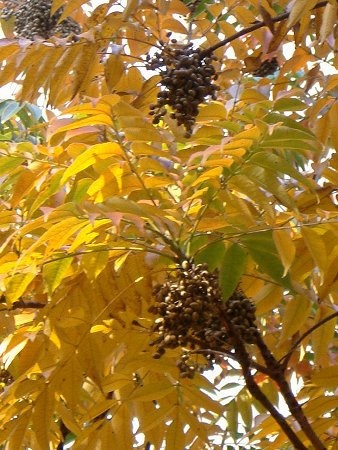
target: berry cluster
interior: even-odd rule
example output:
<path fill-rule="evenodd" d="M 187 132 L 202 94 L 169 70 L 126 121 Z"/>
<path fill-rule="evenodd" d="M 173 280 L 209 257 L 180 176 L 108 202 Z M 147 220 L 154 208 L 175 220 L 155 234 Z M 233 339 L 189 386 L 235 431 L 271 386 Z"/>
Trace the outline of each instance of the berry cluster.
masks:
<path fill-rule="evenodd" d="M 279 68 L 279 65 L 276 57 L 271 58 L 273 59 L 263 61 L 261 64 L 252 74 L 257 77 L 265 77 L 269 75 L 273 75 Z"/>
<path fill-rule="evenodd" d="M 13 376 L 10 373 L 9 371 L 2 367 L 1 369 L 0 367 L 0 385 L 5 386 L 7 386 L 14 382 Z"/>
<path fill-rule="evenodd" d="M 71 34 L 77 34 L 81 33 L 81 28 L 73 19 L 67 18 L 59 23 L 58 22 L 63 12 L 63 8 L 58 9 L 52 16 L 51 14 L 52 0 L 28 0 L 25 2 L 18 2 L 10 6 L 9 4 L 2 10 L 1 15 L 2 18 L 8 19 L 13 15 L 15 19 L 14 26 L 14 33 L 18 36 L 33 40 L 35 35 L 42 38 L 47 39 L 53 35 L 57 35 L 62 37 L 66 37 Z"/>
<path fill-rule="evenodd" d="M 160 83 L 163 89 L 158 93 L 157 99 L 157 103 L 150 105 L 150 114 L 153 115 L 153 123 L 157 124 L 160 120 L 167 112 L 166 106 L 169 106 L 172 111 L 170 116 L 177 121 L 177 125 L 184 125 L 186 132 L 186 137 L 189 138 L 192 133 L 192 129 L 199 111 L 198 107 L 208 96 L 215 100 L 217 97 L 216 92 L 220 88 L 213 83 L 218 77 L 212 62 L 218 59 L 214 56 L 204 56 L 201 49 L 193 49 L 192 44 L 189 44 L 175 48 L 177 41 L 172 38 L 171 43 L 173 47 L 161 43 L 161 52 L 156 52 L 153 57 L 147 56 L 147 69 L 154 70 L 160 69 L 161 82 Z"/>
<path fill-rule="evenodd" d="M 224 305 L 224 316 L 227 322 L 231 324 L 238 337 L 240 337 L 244 343 L 251 344 L 255 343 L 258 335 L 258 330 L 255 322 L 256 318 L 255 313 L 255 306 L 240 290 L 236 290 Z"/>
<path fill-rule="evenodd" d="M 232 340 L 228 332 L 230 322 L 234 331 L 240 339 L 247 343 L 254 343 L 257 329 L 254 323 L 255 317 L 253 304 L 238 290 L 225 304 L 221 297 L 217 271 L 210 273 L 206 264 L 195 264 L 185 260 L 177 269 L 175 276 L 169 277 L 165 283 L 155 287 L 154 292 L 156 302 L 150 311 L 159 316 L 151 329 L 159 335 L 150 345 L 157 346 L 153 358 L 159 358 L 165 353 L 166 349 L 186 348 L 177 363 L 181 376 L 192 378 L 196 370 L 202 371 L 212 367 L 215 362 L 219 362 L 218 352 L 223 352 L 232 347 Z M 205 350 L 204 355 L 207 360 L 207 364 L 202 366 L 192 360 L 188 350 Z"/>

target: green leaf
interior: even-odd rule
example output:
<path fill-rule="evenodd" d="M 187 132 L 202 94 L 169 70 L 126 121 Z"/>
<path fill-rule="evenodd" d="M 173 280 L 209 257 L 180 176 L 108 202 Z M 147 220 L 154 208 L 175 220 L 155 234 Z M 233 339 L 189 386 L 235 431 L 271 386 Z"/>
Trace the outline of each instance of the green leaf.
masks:
<path fill-rule="evenodd" d="M 284 267 L 278 255 L 278 252 L 274 243 L 271 230 L 257 233 L 245 236 L 242 239 L 242 243 L 245 245 L 254 261 L 257 263 L 261 271 L 269 275 L 273 279 L 286 288 L 291 289 L 290 279 L 288 274 L 284 275 Z"/>
<path fill-rule="evenodd" d="M 277 172 L 288 175 L 292 178 L 309 187 L 313 187 L 312 182 L 299 173 L 289 162 L 275 154 L 264 152 L 259 152 L 254 154 L 250 161 L 253 164 L 259 165 L 261 167 Z"/>
<path fill-rule="evenodd" d="M 69 257 L 64 257 L 66 258 L 61 258 L 55 261 L 53 261 L 44 265 L 43 272 L 44 278 L 47 284 L 49 294 L 51 295 L 59 285 L 63 282 L 65 277 L 72 262 L 73 258 Z"/>
<path fill-rule="evenodd" d="M 279 111 L 299 111 L 303 110 L 308 107 L 307 106 L 306 104 L 297 98 L 281 98 L 277 100 L 276 101 L 274 105 L 274 110 Z"/>
<path fill-rule="evenodd" d="M 220 271 L 219 279 L 224 301 L 227 300 L 234 291 L 235 290 L 244 271 L 246 262 L 246 253 L 243 249 L 239 244 L 235 243 L 229 247 L 224 256 L 221 264 Z"/>
<path fill-rule="evenodd" d="M 8 173 L 13 169 L 14 169 L 22 164 L 25 160 L 24 158 L 20 158 L 11 156 L 1 156 L 0 161 L 0 176 L 1 176 Z"/>
<path fill-rule="evenodd" d="M 212 271 L 219 267 L 224 256 L 225 252 L 225 244 L 221 241 L 217 241 L 211 243 L 206 246 L 196 255 L 195 260 L 198 263 L 206 263 L 208 266 L 208 270 Z"/>
<path fill-rule="evenodd" d="M 239 423 L 238 418 L 238 409 L 237 404 L 235 400 L 232 400 L 231 402 L 226 405 L 226 409 L 227 413 L 226 417 L 228 426 L 228 430 L 230 434 L 233 438 L 237 438 L 238 427 Z"/>

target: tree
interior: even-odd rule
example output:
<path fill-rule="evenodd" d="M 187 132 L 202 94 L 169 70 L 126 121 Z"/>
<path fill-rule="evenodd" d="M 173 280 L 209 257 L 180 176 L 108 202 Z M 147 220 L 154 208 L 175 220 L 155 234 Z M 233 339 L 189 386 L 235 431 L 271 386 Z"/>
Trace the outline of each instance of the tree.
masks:
<path fill-rule="evenodd" d="M 5 449 L 61 449 L 66 442 L 73 442 L 72 448 L 215 449 L 249 448 L 290 449 L 333 449 L 337 447 L 336 344 L 338 242 L 336 188 L 338 184 L 337 75 L 332 69 L 337 65 L 336 1 L 273 0 L 127 1 L 124 8 L 113 0 L 90 9 L 85 0 L 9 2 L 3 1 L 0 82 L 16 87 L 16 99 L 1 103 L 2 138 L 0 143 L 1 203 L 1 370 L 0 441 Z M 44 98 L 46 124 L 30 105 Z M 25 133 L 13 133 L 24 116 L 22 106 L 30 114 Z"/>

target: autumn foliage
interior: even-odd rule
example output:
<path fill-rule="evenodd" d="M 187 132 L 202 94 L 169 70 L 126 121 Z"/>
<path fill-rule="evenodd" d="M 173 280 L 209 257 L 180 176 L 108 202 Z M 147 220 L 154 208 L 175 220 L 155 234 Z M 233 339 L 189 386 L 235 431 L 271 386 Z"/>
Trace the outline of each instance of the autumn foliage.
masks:
<path fill-rule="evenodd" d="M 62 449 L 64 443 L 73 442 L 72 449 L 192 449 L 337 449 L 337 387 L 336 342 L 338 243 L 337 217 L 338 149 L 337 11 L 337 1 L 294 0 L 148 1 L 127 0 L 123 6 L 112 0 L 93 8 L 84 0 L 53 1 L 52 10 L 60 20 L 72 20 L 81 31 L 80 35 L 19 37 L 10 18 L 0 19 L 5 37 L 0 40 L 0 84 L 15 93 L 15 98 L 0 102 L 0 233 L 1 344 L 0 443 L 4 449 Z M 260 332 L 252 341 L 244 339 L 231 324 L 226 326 L 229 339 L 215 354 L 197 342 L 194 334 L 154 356 L 160 328 L 156 323 L 167 294 L 155 295 L 160 289 L 183 276 L 180 271 L 193 265 L 208 272 L 224 303 L 238 294 L 256 308 L 249 325 Z M 193 83 L 169 80 L 173 72 L 176 77 L 183 48 L 187 59 L 195 52 L 194 72 L 203 74 L 206 90 Z M 183 352 L 195 369 L 207 364 L 215 370 L 181 377 L 178 364 Z M 161 64 L 150 66 L 156 52 L 166 56 Z M 282 395 L 290 408 L 282 407 Z M 189 72 L 190 61 L 181 69 Z"/>

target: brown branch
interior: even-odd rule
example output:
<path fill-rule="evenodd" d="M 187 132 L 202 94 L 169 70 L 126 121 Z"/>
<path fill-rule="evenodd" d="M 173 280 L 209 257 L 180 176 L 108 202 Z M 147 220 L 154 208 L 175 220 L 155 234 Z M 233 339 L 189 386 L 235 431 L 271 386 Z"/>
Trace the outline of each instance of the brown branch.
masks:
<path fill-rule="evenodd" d="M 292 416 L 296 419 L 305 435 L 306 435 L 312 444 L 315 450 L 325 450 L 326 448 L 320 440 L 316 433 L 315 433 L 304 412 L 301 406 L 298 402 L 285 378 L 285 366 L 277 361 L 263 340 L 261 335 L 258 333 L 256 343 L 264 360 L 266 365 L 270 372 L 269 374 L 270 378 L 276 382 Z"/>
<path fill-rule="evenodd" d="M 307 448 L 301 441 L 283 416 L 274 406 L 258 386 L 251 371 L 252 362 L 243 342 L 238 336 L 232 325 L 228 323 L 228 329 L 234 342 L 236 359 L 240 363 L 247 388 L 253 397 L 257 399 L 267 410 L 278 424 L 293 445 L 296 450 L 306 450 Z"/>
<path fill-rule="evenodd" d="M 279 363 L 283 362 L 284 369 L 285 368 L 286 368 L 290 358 L 293 352 L 299 345 L 302 341 L 303 340 L 315 330 L 321 326 L 325 323 L 336 317 L 338 317 L 338 310 L 330 315 L 324 318 L 311 327 L 299 337 L 288 352 L 278 361 Z"/>
<path fill-rule="evenodd" d="M 219 48 L 245 35 L 263 27 L 268 25 L 266 25 L 265 21 L 259 21 L 248 27 L 241 30 L 229 37 L 208 48 L 201 53 L 201 58 L 209 55 Z M 291 12 L 286 12 L 270 19 L 272 23 L 277 23 L 287 19 Z M 323 7 L 327 4 L 327 1 L 321 1 L 312 8 L 317 9 Z"/>
<path fill-rule="evenodd" d="M 7 307 L 2 309 L 0 309 L 0 311 L 9 311 L 17 309 L 31 309 L 29 308 L 36 309 L 41 309 L 43 308 L 47 305 L 42 303 L 31 301 L 24 301 L 23 299 L 19 299 L 12 304 L 11 307 Z M 6 299 L 4 295 L 2 295 L 0 301 L 0 303 L 6 304 Z"/>

